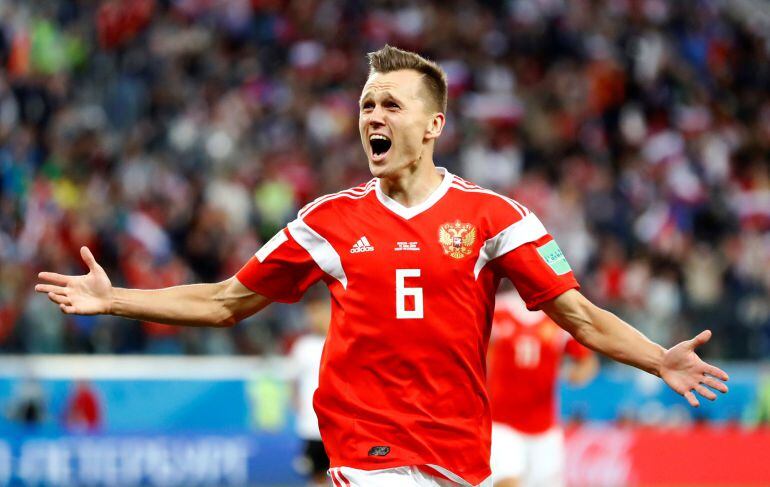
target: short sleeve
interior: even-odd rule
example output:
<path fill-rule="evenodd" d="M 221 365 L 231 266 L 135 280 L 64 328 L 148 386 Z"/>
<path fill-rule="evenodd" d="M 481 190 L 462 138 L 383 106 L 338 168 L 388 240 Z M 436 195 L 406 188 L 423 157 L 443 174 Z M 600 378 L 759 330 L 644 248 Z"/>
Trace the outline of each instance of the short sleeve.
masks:
<path fill-rule="evenodd" d="M 538 310 L 543 303 L 555 298 L 570 289 L 579 289 L 579 285 L 567 261 L 552 236 L 546 234 L 536 240 L 522 244 L 497 259 L 493 263 L 498 274 L 511 280 L 530 310 Z"/>
<path fill-rule="evenodd" d="M 573 359 L 580 360 L 589 356 L 593 353 L 592 351 L 578 342 L 571 335 L 567 340 L 565 347 L 565 353 Z"/>
<path fill-rule="evenodd" d="M 278 302 L 291 303 L 298 301 L 307 289 L 323 277 L 324 273 L 319 267 L 308 252 L 295 240 L 286 228 L 279 232 L 258 251 L 236 274 L 236 278 L 245 286 L 256 293 Z"/>

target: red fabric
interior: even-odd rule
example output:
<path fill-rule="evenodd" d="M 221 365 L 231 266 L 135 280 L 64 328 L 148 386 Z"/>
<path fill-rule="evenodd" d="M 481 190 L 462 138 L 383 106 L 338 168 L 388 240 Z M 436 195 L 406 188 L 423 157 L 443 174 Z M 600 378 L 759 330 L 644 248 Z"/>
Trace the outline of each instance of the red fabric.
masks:
<path fill-rule="evenodd" d="M 523 245 L 496 260 L 493 264 L 512 281 L 517 290 L 524 300 L 528 309 L 533 310 L 539 309 L 541 305 L 555 298 L 570 289 L 579 289 L 580 287 L 572 272 L 558 276 L 538 253 L 537 248 L 543 246 L 554 239 L 548 234 L 534 241 Z"/>
<path fill-rule="evenodd" d="M 269 298 L 274 301 L 289 303 L 297 302 L 308 288 L 324 276 L 323 272 L 315 263 L 310 255 L 296 242 L 286 228 L 281 231 L 289 238 L 280 248 L 280 252 L 272 254 L 265 262 L 260 263 L 256 256 L 251 258 L 236 275 L 240 282 L 256 293 Z"/>
<path fill-rule="evenodd" d="M 612 301 L 616 301 L 622 299 L 625 276 L 627 266 L 625 262 L 613 262 L 603 266 L 599 272 L 599 287 L 605 300 Z"/>
<path fill-rule="evenodd" d="M 67 410 L 67 423 L 69 427 L 74 427 L 79 428 L 83 427 L 91 431 L 96 430 L 101 426 L 102 417 L 100 402 L 95 392 L 87 385 L 82 384 L 77 387 L 74 395 L 70 399 Z"/>
<path fill-rule="evenodd" d="M 519 431 L 530 434 L 543 433 L 557 424 L 557 408 L 556 385 L 562 356 L 565 351 L 572 356 L 579 359 L 593 353 L 576 341 L 542 312 L 527 311 L 521 299 L 513 293 L 498 296 L 494 317 L 492 341 L 489 357 L 489 371 L 488 384 L 493 421 L 503 423 Z"/>
<path fill-rule="evenodd" d="M 13 35 L 7 64 L 8 75 L 11 79 L 28 75 L 30 71 L 30 57 L 31 43 L 29 33 L 22 30 Z"/>
<path fill-rule="evenodd" d="M 699 427 L 641 427 L 629 428 L 607 427 L 582 427 L 566 430 L 567 476 L 568 485 L 622 485 L 631 487 L 640 486 L 763 486 L 770 485 L 770 464 L 767 460 L 770 449 L 770 428 L 747 429 L 720 425 Z"/>
<path fill-rule="evenodd" d="M 574 278 L 549 274 L 534 276 L 529 274 L 543 272 L 542 264 L 522 265 L 524 258 L 497 259 L 494 265 L 485 265 L 476 276 L 474 270 L 484 243 L 521 219 L 527 210 L 499 196 L 459 181 L 429 208 L 407 220 L 384 205 L 370 185 L 318 200 L 299 213 L 301 221 L 313 231 L 301 230 L 297 221 L 283 231 L 288 238 L 270 253 L 250 260 L 236 276 L 249 288 L 276 301 L 295 302 L 308 286 L 322 278 L 328 283 L 332 297 L 332 320 L 322 359 L 319 386 L 313 399 L 324 443 L 333 467 L 342 466 L 368 470 L 410 465 L 439 465 L 475 485 L 489 476 L 491 417 L 486 393 L 485 360 L 496 291 L 500 278 L 510 275 L 529 286 L 542 285 L 550 292 L 563 287 L 562 281 L 574 287 Z M 319 258 L 319 248 L 315 247 L 315 257 L 327 263 L 336 261 L 344 272 L 344 281 L 325 273 L 303 245 L 315 234 L 328 242 Z M 405 269 L 420 276 L 405 277 L 402 292 L 406 297 L 399 319 L 397 274 Z M 422 295 L 423 318 L 404 318 L 402 314 L 417 310 L 415 295 Z M 447 242 L 446 225 L 453 226 L 454 238 Z"/>
<path fill-rule="evenodd" d="M 590 349 L 582 345 L 570 335 L 567 341 L 565 348 L 565 353 L 574 359 L 580 360 L 589 356 L 593 353 Z"/>
<path fill-rule="evenodd" d="M 117 47 L 130 40 L 148 24 L 151 19 L 155 6 L 154 0 L 112 0 L 101 3 L 96 14 L 96 21 L 98 37 L 101 47 L 108 49 Z"/>

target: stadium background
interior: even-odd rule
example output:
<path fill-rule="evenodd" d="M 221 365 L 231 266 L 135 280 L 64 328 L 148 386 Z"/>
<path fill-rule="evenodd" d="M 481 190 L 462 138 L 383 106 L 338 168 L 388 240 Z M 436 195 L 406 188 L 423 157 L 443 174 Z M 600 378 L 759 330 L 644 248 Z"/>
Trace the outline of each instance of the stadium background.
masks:
<path fill-rule="evenodd" d="M 306 323 L 303 307 L 275 305 L 229 330 L 184 329 L 107 317 L 67 317 L 31 290 L 38 270 L 81 273 L 78 246 L 87 243 L 117 285 L 147 288 L 228 278 L 308 200 L 369 179 L 356 128 L 357 99 L 366 74 L 365 53 L 388 43 L 420 52 L 440 62 L 451 78 L 448 125 L 438 147 L 436 162 L 464 177 L 522 201 L 537 213 L 561 245 L 589 298 L 614 311 L 664 346 L 689 337 L 702 328 L 714 329 L 715 338 L 701 353 L 731 373 L 731 394 L 697 410 L 634 370 L 609 366 L 586 389 L 564 391 L 563 412 L 571 424 L 570 479 L 571 485 L 770 485 L 770 373 L 766 370 L 770 351 L 770 8 L 765 0 L 666 2 L 662 0 L 357 1 L 205 0 L 0 1 L 0 459 L 0 484 L 299 485 L 293 458 L 298 443 L 292 432 L 291 367 L 283 357 Z M 96 421 L 71 421 L 84 395 L 96 404 Z"/>

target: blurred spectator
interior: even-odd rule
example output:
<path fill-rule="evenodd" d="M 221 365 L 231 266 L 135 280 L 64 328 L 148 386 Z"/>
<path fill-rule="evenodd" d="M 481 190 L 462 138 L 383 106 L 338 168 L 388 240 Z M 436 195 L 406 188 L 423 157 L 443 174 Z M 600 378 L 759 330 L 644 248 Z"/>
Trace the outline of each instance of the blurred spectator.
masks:
<path fill-rule="evenodd" d="M 11 420 L 19 423 L 28 428 L 32 429 L 41 425 L 46 420 L 46 398 L 41 384 L 37 381 L 33 379 L 25 379 L 17 384 L 15 395 L 11 398 L 11 402 L 8 406 L 7 415 Z"/>
<path fill-rule="evenodd" d="M 202 2 L 176 1 L 26 2 L 10 0 L 0 5 L 0 348 L 9 352 L 57 352 L 268 353 L 292 330 L 283 306 L 230 330 L 180 332 L 145 323 L 140 329 L 122 319 L 80 320 L 62 316 L 29 293 L 34 272 L 42 268 L 71 272 L 82 269 L 77 248 L 88 243 L 118 285 L 152 286 L 229 277 L 268 238 L 312 198 L 368 180 L 356 125 L 357 100 L 366 71 L 364 54 L 387 42 L 432 56 L 448 70 L 450 86 L 449 123 L 436 153 L 440 163 L 463 176 L 520 200 L 537 212 L 561 243 L 587 293 L 666 344 L 707 326 L 720 331 L 706 354 L 745 360 L 770 355 L 770 159 L 770 27 L 739 2 L 638 0 L 473 2 L 469 0 L 392 3 L 319 0 L 314 2 Z"/>
<path fill-rule="evenodd" d="M 319 487 L 328 485 L 327 473 L 330 463 L 322 442 L 318 425 L 318 420 L 313 409 L 313 397 L 318 385 L 321 358 L 331 318 L 330 298 L 328 291 L 320 285 L 317 285 L 308 292 L 304 300 L 306 312 L 307 332 L 294 341 L 289 354 L 290 360 L 296 368 L 298 380 L 296 385 L 294 401 L 297 414 L 296 430 L 298 437 L 304 441 L 303 455 L 298 463 L 299 470 L 308 477 L 308 487 Z"/>

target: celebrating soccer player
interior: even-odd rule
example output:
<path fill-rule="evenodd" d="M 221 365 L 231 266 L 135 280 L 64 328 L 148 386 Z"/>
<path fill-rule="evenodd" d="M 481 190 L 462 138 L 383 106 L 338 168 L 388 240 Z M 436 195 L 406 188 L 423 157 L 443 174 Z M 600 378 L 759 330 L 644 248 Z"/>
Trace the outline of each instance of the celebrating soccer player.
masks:
<path fill-rule="evenodd" d="M 699 405 L 694 392 L 714 400 L 712 388 L 725 392 L 726 373 L 701 361 L 693 350 L 711 337 L 707 331 L 666 351 L 614 315 L 593 305 L 582 294 L 564 255 L 537 217 L 524 205 L 468 182 L 433 164 L 434 147 L 445 125 L 447 82 L 442 68 L 418 55 L 387 46 L 369 55 L 371 70 L 360 97 L 359 130 L 373 180 L 354 188 L 319 198 L 301 210 L 296 219 L 267 242 L 237 274 L 224 282 L 145 290 L 115 288 L 87 248 L 81 250 L 90 273 L 79 277 L 42 272 L 36 290 L 44 293 L 66 313 L 109 313 L 141 320 L 182 325 L 230 326 L 274 301 L 295 302 L 311 284 L 323 279 L 332 294 L 332 319 L 324 351 L 314 403 L 323 440 L 331 461 L 330 476 L 336 486 L 489 485 L 491 416 L 485 385 L 485 357 L 496 292 L 500 279 L 510 278 L 530 309 L 541 309 L 583 344 L 614 359 L 657 375 L 695 406 Z"/>

